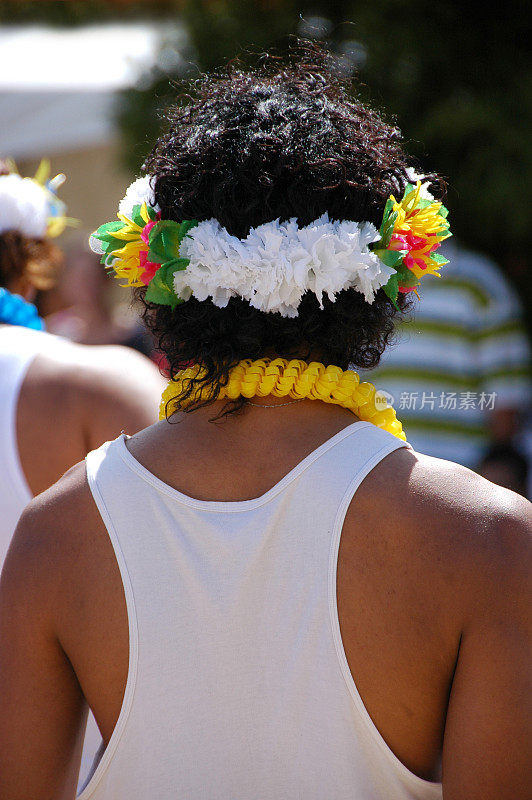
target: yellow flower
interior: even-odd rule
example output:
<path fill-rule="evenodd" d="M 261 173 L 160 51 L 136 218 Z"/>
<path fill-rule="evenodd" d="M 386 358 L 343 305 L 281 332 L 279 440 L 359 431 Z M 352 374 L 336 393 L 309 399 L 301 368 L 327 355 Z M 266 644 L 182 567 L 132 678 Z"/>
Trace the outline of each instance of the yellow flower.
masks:
<path fill-rule="evenodd" d="M 442 257 L 433 255 L 440 245 L 442 241 L 450 236 L 449 224 L 446 218 L 446 210 L 442 203 L 437 201 L 425 201 L 420 195 L 422 182 L 418 181 L 416 186 L 406 193 L 399 203 L 392 194 L 391 199 L 393 203 L 392 212 L 397 213 L 390 242 L 389 249 L 396 250 L 408 250 L 407 254 L 403 260 L 404 265 L 409 268 L 416 277 L 420 278 L 424 275 L 429 274 L 439 275 L 438 269 L 448 261 Z"/>
<path fill-rule="evenodd" d="M 123 222 L 123 227 L 113 232 L 114 238 L 124 241 L 124 246 L 113 251 L 113 259 L 112 266 L 117 278 L 124 278 L 129 286 L 136 287 L 145 286 L 144 282 L 140 278 L 145 270 L 145 265 L 141 264 L 141 252 L 147 252 L 148 246 L 141 236 L 144 228 L 122 214 L 117 213 L 119 220 Z M 140 216 L 146 225 L 151 221 L 145 202 L 140 208 Z"/>

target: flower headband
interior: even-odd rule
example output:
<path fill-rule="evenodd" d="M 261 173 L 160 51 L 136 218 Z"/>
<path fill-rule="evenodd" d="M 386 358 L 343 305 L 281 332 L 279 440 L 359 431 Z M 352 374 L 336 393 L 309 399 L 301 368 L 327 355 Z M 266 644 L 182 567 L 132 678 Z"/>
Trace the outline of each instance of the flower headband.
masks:
<path fill-rule="evenodd" d="M 64 174 L 60 174 L 49 180 L 50 166 L 48 161 L 43 159 L 34 178 L 23 178 L 17 173 L 13 163 L 9 162 L 9 174 L 0 174 L 0 235 L 9 230 L 15 230 L 29 237 L 41 238 L 46 236 L 53 237 L 59 236 L 67 225 L 76 221 L 65 216 L 66 206 L 57 196 L 57 191 L 66 179 Z"/>
<path fill-rule="evenodd" d="M 285 222 L 277 220 L 252 228 L 244 240 L 230 234 L 214 218 L 200 222 L 163 220 L 154 199 L 151 176 L 141 177 L 131 184 L 119 206 L 118 220 L 101 225 L 90 239 L 91 249 L 102 256 L 101 261 L 129 286 L 147 286 L 146 301 L 173 307 L 193 296 L 200 301 L 210 298 L 216 306 L 225 307 L 232 296 L 239 296 L 261 311 L 277 312 L 286 317 L 296 317 L 303 294 L 313 291 L 322 307 L 324 293 L 332 302 L 341 290 L 353 288 L 362 293 L 368 303 L 372 303 L 379 288 L 383 289 L 396 306 L 398 293 L 415 290 L 424 274 L 435 274 L 448 260 L 436 252 L 443 240 L 451 236 L 446 208 L 432 196 L 411 169 L 408 174 L 413 182 L 408 184 L 399 203 L 392 194 L 387 201 L 379 231 L 371 222 L 333 221 L 325 214 L 307 226 L 299 227 L 295 218 Z"/>

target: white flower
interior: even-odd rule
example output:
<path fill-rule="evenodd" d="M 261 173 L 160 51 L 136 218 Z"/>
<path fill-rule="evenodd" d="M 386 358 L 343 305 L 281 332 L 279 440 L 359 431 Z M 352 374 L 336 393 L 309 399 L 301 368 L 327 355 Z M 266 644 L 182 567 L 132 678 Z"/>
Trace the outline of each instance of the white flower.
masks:
<path fill-rule="evenodd" d="M 151 175 L 146 175 L 135 180 L 128 188 L 124 197 L 119 204 L 119 212 L 130 219 L 135 205 L 142 205 L 145 201 L 147 205 L 152 207 L 156 211 L 160 211 L 159 206 L 155 204 L 154 193 L 151 184 Z"/>
<path fill-rule="evenodd" d="M 29 237 L 42 237 L 46 235 L 48 220 L 50 213 L 50 196 L 47 190 L 31 179 L 22 177 L 15 173 L 0 176 L 0 234 L 10 230 L 16 230 Z"/>
<path fill-rule="evenodd" d="M 192 296 L 201 301 L 211 297 L 215 305 L 225 307 L 233 295 L 249 301 L 250 305 L 264 312 L 279 312 L 282 316 L 297 317 L 299 304 L 305 292 L 314 292 L 322 308 L 323 295 L 334 301 L 338 292 L 352 287 L 363 294 L 367 302 L 372 303 L 377 290 L 387 283 L 394 270 L 384 265 L 368 246 L 380 237 L 374 225 L 368 222 L 332 221 L 325 215 L 300 229 L 295 219 L 281 223 L 276 220 L 252 229 L 243 241 L 231 235 L 214 219 L 201 222 L 189 232 L 181 244 L 180 255 L 190 260 L 187 268 L 174 274 L 174 290 L 184 301 Z"/>
<path fill-rule="evenodd" d="M 432 201 L 434 201 L 434 197 L 428 190 L 429 182 L 427 181 L 421 183 L 420 198 Z M 421 181 L 421 176 L 411 167 L 406 168 L 406 173 L 409 179 L 414 185 L 417 181 Z"/>

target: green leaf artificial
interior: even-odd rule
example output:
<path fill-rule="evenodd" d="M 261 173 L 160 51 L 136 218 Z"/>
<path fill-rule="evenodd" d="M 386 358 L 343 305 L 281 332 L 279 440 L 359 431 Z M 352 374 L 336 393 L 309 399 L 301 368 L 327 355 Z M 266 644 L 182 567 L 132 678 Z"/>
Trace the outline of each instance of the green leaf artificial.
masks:
<path fill-rule="evenodd" d="M 385 229 L 388 224 L 390 215 L 393 207 L 393 202 L 390 197 L 386 203 L 383 214 L 383 219 L 379 231 L 382 237 Z"/>
<path fill-rule="evenodd" d="M 116 237 L 107 236 L 106 240 L 101 240 L 102 248 L 106 254 L 111 253 L 124 247 L 127 243 L 127 241 Z"/>
<path fill-rule="evenodd" d="M 419 283 L 419 278 L 416 277 L 412 271 L 405 266 L 403 266 L 396 273 L 398 281 L 398 286 L 409 288 L 416 287 Z"/>
<path fill-rule="evenodd" d="M 186 220 L 180 223 L 180 232 L 179 234 L 180 238 L 180 242 L 186 236 L 191 229 L 198 225 L 198 220 Z"/>
<path fill-rule="evenodd" d="M 114 221 L 103 224 L 93 234 L 100 242 L 102 246 L 103 252 L 101 263 L 105 263 L 104 259 L 116 250 L 120 249 L 126 244 L 125 240 L 117 238 L 113 234 L 123 228 L 123 223 L 120 221 Z"/>
<path fill-rule="evenodd" d="M 383 287 L 384 291 L 391 300 L 397 310 L 399 310 L 397 303 L 397 299 L 399 291 L 399 285 L 398 274 L 396 273 L 391 276 L 386 285 Z"/>
<path fill-rule="evenodd" d="M 132 221 L 140 227 L 143 228 L 146 224 L 145 220 L 141 213 L 142 204 L 137 204 L 133 206 L 130 218 Z M 152 221 L 156 220 L 157 216 L 157 212 L 150 206 L 146 203 L 146 207 L 149 219 Z"/>
<path fill-rule="evenodd" d="M 408 288 L 416 287 L 419 283 L 419 279 L 406 266 L 402 265 L 393 276 L 392 275 L 387 283 L 383 288 L 388 297 L 389 297 L 397 310 L 399 310 L 397 303 L 397 299 L 399 292 L 399 287 Z"/>
<path fill-rule="evenodd" d="M 123 223 L 118 220 L 106 223 L 102 225 L 97 229 L 93 235 L 97 238 L 101 240 L 105 239 L 106 236 L 121 229 L 123 227 Z"/>
<path fill-rule="evenodd" d="M 442 255 L 436 253 L 432 253 L 430 256 L 431 260 L 437 264 L 441 265 L 442 266 L 450 262 L 449 261 L 449 260 Z"/>
<path fill-rule="evenodd" d="M 150 302 L 165 305 L 169 305 L 173 308 L 183 301 L 175 294 L 173 284 L 175 272 L 186 269 L 189 263 L 189 259 L 183 258 L 179 255 L 179 249 L 182 240 L 197 223 L 197 221 L 189 220 L 178 223 L 172 220 L 161 220 L 152 227 L 149 234 L 149 243 L 148 260 L 161 265 L 150 282 L 146 294 L 146 299 Z"/>
<path fill-rule="evenodd" d="M 389 267 L 396 268 L 401 264 L 405 254 L 405 251 L 397 251 L 381 248 L 373 250 L 373 251 L 385 265 Z"/>
<path fill-rule="evenodd" d="M 154 225 L 149 234 L 149 243 L 148 260 L 162 265 L 179 258 L 180 232 L 181 224 L 171 220 L 161 220 Z"/>
<path fill-rule="evenodd" d="M 171 262 L 167 265 L 159 268 L 150 282 L 145 295 L 147 301 L 161 305 L 168 305 L 173 308 L 183 301 L 175 294 L 173 286 L 173 276 L 174 272 L 172 268 L 174 262 Z"/>
<path fill-rule="evenodd" d="M 381 247 L 386 248 L 389 243 L 394 230 L 394 227 L 398 216 L 398 212 L 393 212 L 389 215 L 385 224 L 381 226 L 381 240 L 379 243 Z"/>
<path fill-rule="evenodd" d="M 137 225 L 142 228 L 146 225 L 146 223 L 141 214 L 141 205 L 139 204 L 134 205 L 132 210 L 130 219 Z"/>

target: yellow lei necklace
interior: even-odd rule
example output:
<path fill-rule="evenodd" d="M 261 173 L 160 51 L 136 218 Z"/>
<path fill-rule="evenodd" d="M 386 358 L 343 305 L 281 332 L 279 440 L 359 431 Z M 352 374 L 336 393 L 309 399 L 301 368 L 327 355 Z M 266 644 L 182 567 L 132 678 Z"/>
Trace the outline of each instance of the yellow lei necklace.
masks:
<path fill-rule="evenodd" d="M 269 359 L 265 358 L 256 361 L 244 360 L 231 370 L 227 385 L 221 388 L 219 399 L 235 400 L 241 396 L 245 398 L 273 396 L 278 397 L 289 397 L 294 400 L 311 399 L 339 405 L 350 410 L 362 420 L 370 422 L 406 442 L 406 437 L 394 409 L 387 405 L 383 395 L 380 403 L 374 385 L 368 382 L 361 382 L 358 374 L 352 370 L 344 370 L 332 365 L 326 366 L 319 362 L 307 363 L 301 360 Z M 197 365 L 180 371 L 163 392 L 160 410 L 160 419 L 164 419 L 178 409 L 199 401 L 208 388 L 198 389 L 185 401 L 179 402 L 191 379 L 201 377 L 203 369 Z"/>

